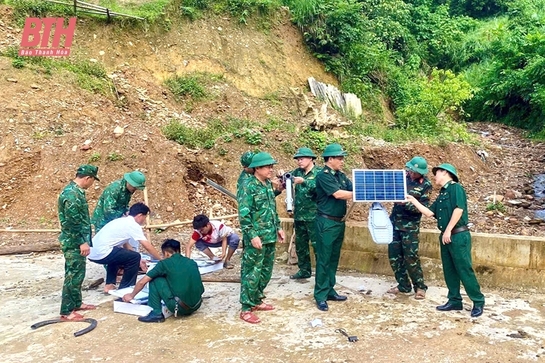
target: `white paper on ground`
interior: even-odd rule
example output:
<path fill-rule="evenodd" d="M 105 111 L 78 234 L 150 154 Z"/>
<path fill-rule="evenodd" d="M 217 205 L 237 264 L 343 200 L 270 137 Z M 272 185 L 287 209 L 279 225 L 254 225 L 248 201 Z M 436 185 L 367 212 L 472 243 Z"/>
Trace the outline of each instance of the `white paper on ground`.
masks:
<path fill-rule="evenodd" d="M 217 262 L 217 260 L 213 260 L 205 259 L 207 260 L 198 259 L 193 260 L 197 263 L 199 270 L 199 271 L 201 275 L 215 271 L 217 271 L 223 269 L 223 261 Z"/>

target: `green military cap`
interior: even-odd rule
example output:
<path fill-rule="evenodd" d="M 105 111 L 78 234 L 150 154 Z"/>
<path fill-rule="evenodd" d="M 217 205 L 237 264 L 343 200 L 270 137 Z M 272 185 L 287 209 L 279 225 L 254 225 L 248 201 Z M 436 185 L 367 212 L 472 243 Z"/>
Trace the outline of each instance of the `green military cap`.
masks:
<path fill-rule="evenodd" d="M 250 168 L 254 168 L 268 165 L 272 165 L 277 163 L 269 153 L 265 152 L 260 152 L 253 156 L 251 164 L 249 166 Z"/>
<path fill-rule="evenodd" d="M 97 175 L 98 173 L 98 167 L 93 165 L 87 164 L 86 164 L 79 166 L 79 167 L 76 174 L 79 175 L 93 177 L 95 180 L 100 181 Z"/>
<path fill-rule="evenodd" d="M 309 157 L 315 159 L 318 157 L 313 153 L 311 149 L 307 147 L 300 147 L 294 156 L 293 158 L 296 159 L 300 157 Z"/>
<path fill-rule="evenodd" d="M 440 170 L 444 170 L 450 173 L 454 181 L 458 183 L 459 179 L 456 168 L 452 165 L 447 163 L 444 163 L 434 168 L 433 167 L 432 171 L 434 175 L 436 174 L 437 170 L 442 169 Z"/>
<path fill-rule="evenodd" d="M 346 156 L 348 155 L 343 149 L 341 145 L 337 143 L 327 145 L 323 152 L 322 157 L 329 157 L 342 156 Z"/>
<path fill-rule="evenodd" d="M 422 175 L 426 175 L 428 172 L 428 167 L 427 162 L 423 157 L 419 156 L 415 156 L 408 162 L 405 165 L 409 170 Z"/>
<path fill-rule="evenodd" d="M 145 186 L 146 179 L 143 173 L 139 171 L 132 171 L 134 172 L 126 173 L 124 175 L 124 179 L 132 186 L 137 189 L 142 190 L 146 187 Z"/>
<path fill-rule="evenodd" d="M 240 162 L 243 167 L 249 167 L 255 154 L 254 152 L 250 151 L 246 151 L 246 152 L 242 154 L 240 158 Z"/>

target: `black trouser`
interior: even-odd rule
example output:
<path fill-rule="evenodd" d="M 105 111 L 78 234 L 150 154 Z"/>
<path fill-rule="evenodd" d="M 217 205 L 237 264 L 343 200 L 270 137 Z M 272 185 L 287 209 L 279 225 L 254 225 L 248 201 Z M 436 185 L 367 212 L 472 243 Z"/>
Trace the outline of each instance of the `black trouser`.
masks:
<path fill-rule="evenodd" d="M 90 261 L 103 265 L 107 265 L 106 269 L 107 271 L 105 284 L 116 284 L 117 273 L 119 268 L 123 267 L 124 270 L 122 279 L 119 288 L 123 288 L 135 285 L 141 258 L 140 253 L 120 247 L 114 247 L 111 253 L 103 259 Z"/>

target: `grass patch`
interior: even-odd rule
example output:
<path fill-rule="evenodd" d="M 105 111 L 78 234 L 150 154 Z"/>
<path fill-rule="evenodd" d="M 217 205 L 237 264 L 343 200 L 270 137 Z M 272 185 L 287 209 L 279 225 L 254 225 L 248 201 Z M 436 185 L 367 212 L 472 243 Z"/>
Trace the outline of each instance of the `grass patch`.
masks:
<path fill-rule="evenodd" d="M 424 127 L 424 125 L 410 125 L 407 127 L 388 124 L 382 120 L 378 121 L 367 120 L 363 116 L 352 120 L 354 120 L 353 124 L 346 127 L 346 131 L 350 134 L 358 137 L 363 136 L 370 137 L 379 140 L 383 140 L 395 144 L 403 144 L 416 141 L 425 142 L 436 145 L 452 142 L 460 142 L 468 144 L 478 144 L 476 136 L 468 132 L 466 125 L 463 123 L 447 120 L 432 126 Z"/>
<path fill-rule="evenodd" d="M 182 76 L 176 75 L 167 79 L 164 83 L 165 85 L 172 93 L 178 101 L 185 99 L 190 99 L 197 101 L 213 98 L 214 95 L 208 90 L 211 86 L 224 80 L 223 75 L 219 75 L 205 72 L 195 72 Z"/>
<path fill-rule="evenodd" d="M 35 57 L 24 57 L 18 56 L 18 47 L 9 47 L 4 52 L 0 52 L 0 55 L 11 58 L 13 67 L 20 69 L 26 67 L 47 76 L 52 76 L 55 71 L 66 71 L 74 75 L 76 84 L 80 87 L 89 91 L 107 96 L 111 95 L 112 84 L 102 64 L 83 59 L 69 58 Z"/>
<path fill-rule="evenodd" d="M 134 3 L 121 3 L 116 0 L 100 0 L 98 5 L 108 8 L 112 12 L 139 17 L 145 20 L 123 17 L 112 17 L 111 21 L 121 25 L 140 26 L 150 24 L 159 23 L 163 24 L 163 28 L 170 29 L 171 21 L 168 15 L 173 12 L 169 8 L 173 2 L 170 0 L 157 0 L 147 1 L 140 4 Z M 70 0 L 65 0 L 66 5 L 50 3 L 42 0 L 4 0 L 6 4 L 13 6 L 14 10 L 14 14 L 18 24 L 22 26 L 27 17 L 45 17 L 49 16 L 62 17 L 76 16 L 97 19 L 97 21 L 107 21 L 107 14 L 101 15 L 88 13 L 80 10 L 74 15 L 73 6 Z"/>
<path fill-rule="evenodd" d="M 213 148 L 218 140 L 225 142 L 230 142 L 234 139 L 242 139 L 246 144 L 253 145 L 259 145 L 263 143 L 263 135 L 258 128 L 258 124 L 249 120 L 230 117 L 224 120 L 218 119 L 208 119 L 206 127 L 191 127 L 183 124 L 176 120 L 173 120 L 161 129 L 167 139 L 175 141 L 190 148 L 200 148 L 209 149 Z"/>
<path fill-rule="evenodd" d="M 74 16 L 73 7 L 56 4 L 40 0 L 5 0 L 5 3 L 12 6 L 14 11 L 14 16 L 18 25 L 23 26 L 26 18 L 29 17 L 45 17 L 50 16 L 65 17 Z"/>
<path fill-rule="evenodd" d="M 88 161 L 90 163 L 98 162 L 101 158 L 101 154 L 98 152 L 93 152 L 89 158 Z"/>
<path fill-rule="evenodd" d="M 275 116 L 269 116 L 265 122 L 262 127 L 265 132 L 269 132 L 273 131 L 278 130 L 284 131 L 290 133 L 296 133 L 296 125 L 294 122 L 286 121 L 279 117 Z"/>
<path fill-rule="evenodd" d="M 116 152 L 112 152 L 107 155 L 107 160 L 113 162 L 117 161 L 122 160 L 124 159 L 123 155 Z"/>

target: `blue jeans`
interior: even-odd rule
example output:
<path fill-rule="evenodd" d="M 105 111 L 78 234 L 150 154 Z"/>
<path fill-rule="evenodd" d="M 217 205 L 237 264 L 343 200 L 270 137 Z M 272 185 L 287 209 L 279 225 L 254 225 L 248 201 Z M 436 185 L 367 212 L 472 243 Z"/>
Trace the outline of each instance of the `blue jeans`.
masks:
<path fill-rule="evenodd" d="M 106 269 L 107 271 L 105 284 L 116 284 L 117 272 L 120 267 L 124 268 L 123 276 L 119 286 L 119 289 L 135 285 L 139 267 L 141 256 L 138 252 L 119 247 L 114 247 L 111 253 L 103 259 L 97 260 L 90 260 L 98 264 L 107 265 Z"/>

